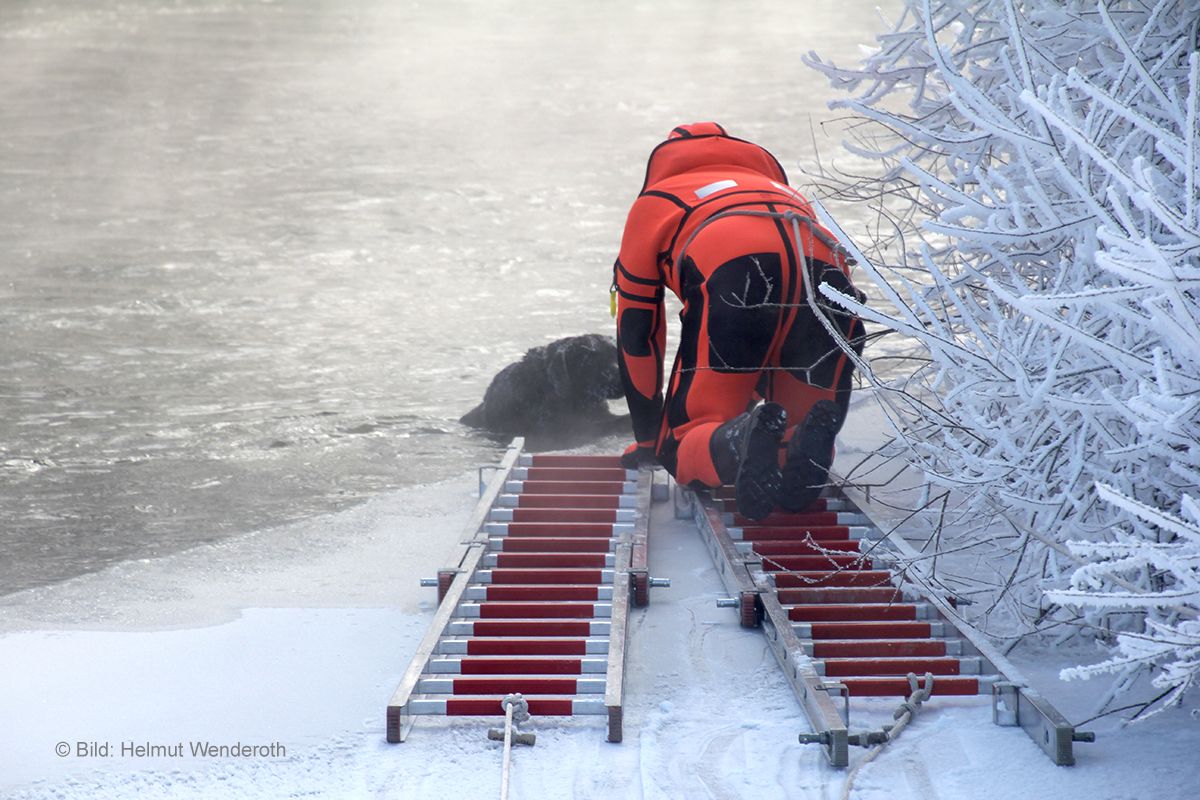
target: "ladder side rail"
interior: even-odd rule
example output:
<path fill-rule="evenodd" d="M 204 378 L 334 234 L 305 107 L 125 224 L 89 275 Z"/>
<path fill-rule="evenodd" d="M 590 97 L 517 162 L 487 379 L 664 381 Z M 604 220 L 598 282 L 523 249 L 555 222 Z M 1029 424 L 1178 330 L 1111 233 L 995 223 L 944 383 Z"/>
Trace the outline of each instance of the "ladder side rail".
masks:
<path fill-rule="evenodd" d="M 627 646 L 628 618 L 631 590 L 631 578 L 629 567 L 632 547 L 628 544 L 620 544 L 618 548 L 613 590 L 604 701 L 607 712 L 608 726 L 607 741 L 617 743 L 623 740 L 624 671 Z"/>
<path fill-rule="evenodd" d="M 387 741 L 392 744 L 405 741 L 413 723 L 408 707 L 412 694 L 448 624 L 455 614 L 465 592 L 471 575 L 488 550 L 481 543 L 469 546 L 467 557 L 462 564 L 462 568 L 455 576 L 432 621 L 408 666 L 387 707 L 386 727 Z"/>
<path fill-rule="evenodd" d="M 696 521 L 727 591 L 737 595 L 742 606 L 749 600 L 762 610 L 761 624 L 770 647 L 813 729 L 821 739 L 831 766 L 843 767 L 848 765 L 848 728 L 827 691 L 827 684 L 814 670 L 799 638 L 774 592 L 755 583 L 749 568 L 760 569 L 761 560 L 747 558 L 738 550 L 729 536 L 721 513 L 708 498 L 695 497 L 693 504 Z"/>
<path fill-rule="evenodd" d="M 386 738 L 389 743 L 404 742 L 413 723 L 413 718 L 408 709 L 410 699 L 431 656 L 464 595 L 470 578 L 487 552 L 487 536 L 480 537 L 490 511 L 501 492 L 523 449 L 525 439 L 518 437 L 513 440 L 479 500 L 455 549 L 450 561 L 453 566 L 447 571 L 454 573 L 452 582 L 442 597 L 434 617 L 388 704 L 386 714 Z"/>
<path fill-rule="evenodd" d="M 503 490 L 523 450 L 525 439 L 517 436 L 511 443 L 484 490 L 480 493 L 480 498 L 466 526 L 460 543 L 465 545 L 478 540 L 493 506 Z"/>
<path fill-rule="evenodd" d="M 806 714 L 813 730 L 820 738 L 830 765 L 836 767 L 848 766 L 848 727 L 829 694 L 827 682 L 811 667 L 811 660 L 774 592 L 764 592 L 759 596 L 763 606 L 762 626 L 768 642 L 784 674 Z M 840 684 L 834 684 L 841 688 L 844 698 L 846 688 Z"/>
<path fill-rule="evenodd" d="M 620 743 L 623 738 L 624 671 L 627 648 L 628 618 L 630 606 L 635 596 L 636 581 L 648 581 L 647 554 L 650 509 L 652 501 L 654 472 L 643 468 L 638 474 L 635 521 L 632 532 L 623 532 L 618 538 L 614 568 L 614 580 L 611 605 L 611 622 L 606 673 L 605 705 L 608 717 L 608 742 Z"/>
<path fill-rule="evenodd" d="M 739 551 L 728 535 L 721 512 L 710 499 L 695 494 L 692 499 L 692 507 L 695 521 L 721 579 L 725 590 L 738 601 L 739 613 L 744 627 L 755 627 L 749 621 L 756 616 L 756 601 L 761 592 L 751 577 L 750 565 L 760 565 L 761 561 Z"/>
<path fill-rule="evenodd" d="M 655 471 L 644 467 L 638 471 L 637 509 L 631 541 L 632 547 L 629 568 L 631 579 L 631 589 L 634 593 L 634 605 L 639 606 L 648 605 L 649 599 L 648 543 L 650 513 L 653 497 Z"/>

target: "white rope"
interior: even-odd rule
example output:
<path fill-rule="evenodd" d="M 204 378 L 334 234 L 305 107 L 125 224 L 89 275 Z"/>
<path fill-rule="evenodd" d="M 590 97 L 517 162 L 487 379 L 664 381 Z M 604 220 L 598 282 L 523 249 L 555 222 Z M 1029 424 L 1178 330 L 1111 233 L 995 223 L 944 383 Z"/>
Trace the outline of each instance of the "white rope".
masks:
<path fill-rule="evenodd" d="M 530 719 L 528 703 L 520 693 L 508 694 L 500 703 L 505 712 L 505 725 L 503 735 L 502 778 L 500 796 L 500 800 L 507 800 L 509 792 L 512 743 L 516 726 L 522 724 Z"/>
<path fill-rule="evenodd" d="M 910 696 L 895 709 L 893 716 L 897 724 L 884 728 L 885 739 L 863 758 L 848 774 L 840 800 L 849 800 L 854 781 L 861 769 L 876 758 L 886 745 L 895 740 L 919 711 L 923 702 L 929 698 L 933 687 L 933 676 L 928 671 L 924 677 L 924 686 L 919 688 L 917 675 L 909 673 L 907 677 L 910 688 Z"/>
<path fill-rule="evenodd" d="M 509 787 L 511 756 L 513 715 L 513 704 L 505 703 L 505 722 L 502 765 L 502 778 L 500 794 L 500 800 L 507 800 L 509 793 Z"/>

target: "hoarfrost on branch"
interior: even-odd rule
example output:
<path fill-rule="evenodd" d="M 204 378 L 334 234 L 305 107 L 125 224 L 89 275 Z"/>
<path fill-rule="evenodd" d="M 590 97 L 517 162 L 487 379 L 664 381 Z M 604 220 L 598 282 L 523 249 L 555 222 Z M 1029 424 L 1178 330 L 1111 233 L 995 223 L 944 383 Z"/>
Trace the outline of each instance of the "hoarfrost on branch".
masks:
<path fill-rule="evenodd" d="M 883 379 L 862 365 L 877 389 L 907 457 L 932 483 L 954 491 L 968 530 L 1007 554 L 1004 599 L 1034 629 L 1054 624 L 1103 631 L 1110 647 L 1107 661 L 1064 673 L 1078 678 L 1107 671 L 1119 676 L 1104 703 L 1118 696 L 1142 670 L 1151 670 L 1163 707 L 1176 702 L 1200 673 L 1200 344 L 1200 2 L 1018 2 L 1014 0 L 907 0 L 900 18 L 858 67 L 839 66 L 812 53 L 806 60 L 845 95 L 833 104 L 857 115 L 852 155 L 875 161 L 877 177 L 842 186 L 843 196 L 879 204 L 891 234 L 869 253 L 854 253 L 891 308 L 865 309 L 829 292 L 829 296 L 921 344 L 924 363 L 902 379 Z"/>

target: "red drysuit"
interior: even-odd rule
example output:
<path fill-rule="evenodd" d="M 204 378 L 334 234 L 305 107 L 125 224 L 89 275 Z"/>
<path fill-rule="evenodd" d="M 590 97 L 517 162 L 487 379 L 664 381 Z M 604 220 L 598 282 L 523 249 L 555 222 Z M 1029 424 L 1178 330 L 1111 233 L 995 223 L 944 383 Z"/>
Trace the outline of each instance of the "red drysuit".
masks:
<path fill-rule="evenodd" d="M 642 191 L 629 212 L 613 277 L 618 296 L 617 338 L 621 373 L 638 446 L 649 448 L 681 484 L 721 485 L 708 445 L 713 431 L 761 397 L 784 405 L 789 419 L 785 441 L 818 399 L 835 400 L 844 410 L 849 398 L 852 365 L 813 312 L 805 294 L 805 284 L 835 269 L 841 286 L 848 286 L 849 261 L 828 231 L 818 226 L 808 202 L 790 187 L 779 161 L 758 145 L 728 136 L 716 122 L 677 127 L 651 154 Z M 683 302 L 681 339 L 664 401 L 662 392 L 665 337 L 664 286 Z M 827 318 L 861 351 L 861 321 L 846 312 L 822 308 Z M 802 253 L 796 253 L 797 226 Z"/>

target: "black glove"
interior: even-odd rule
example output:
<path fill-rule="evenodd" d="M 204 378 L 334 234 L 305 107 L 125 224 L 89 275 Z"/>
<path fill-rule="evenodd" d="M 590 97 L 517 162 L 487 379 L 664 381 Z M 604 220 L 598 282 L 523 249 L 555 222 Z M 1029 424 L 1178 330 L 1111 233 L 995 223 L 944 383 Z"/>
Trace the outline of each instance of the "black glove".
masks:
<path fill-rule="evenodd" d="M 628 469 L 637 469 L 643 465 L 656 465 L 654 442 L 649 443 L 635 443 L 628 446 L 621 457 L 622 466 Z"/>

